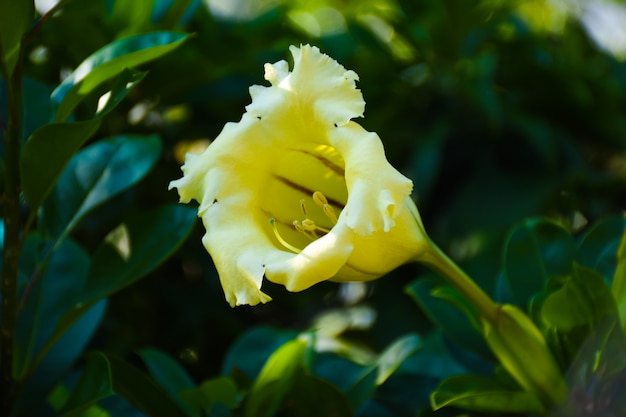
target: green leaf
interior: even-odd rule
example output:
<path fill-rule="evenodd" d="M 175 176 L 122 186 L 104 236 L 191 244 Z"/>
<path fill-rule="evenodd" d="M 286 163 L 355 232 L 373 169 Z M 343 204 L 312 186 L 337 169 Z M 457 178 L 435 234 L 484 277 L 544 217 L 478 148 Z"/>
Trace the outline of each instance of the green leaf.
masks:
<path fill-rule="evenodd" d="M 180 398 L 186 403 L 197 409 L 203 410 L 209 415 L 211 415 L 210 410 L 217 404 L 222 404 L 230 409 L 235 407 L 239 404 L 240 396 L 239 391 L 233 380 L 227 377 L 218 377 L 203 382 L 199 387 L 180 392 Z"/>
<path fill-rule="evenodd" d="M 620 321 L 626 330 L 626 231 L 622 236 L 617 254 L 617 267 L 616 267 L 612 282 L 612 290 L 619 312 Z"/>
<path fill-rule="evenodd" d="M 101 300 L 89 307 L 58 339 L 39 363 L 25 383 L 20 396 L 21 403 L 19 407 L 21 411 L 20 415 L 37 415 L 39 410 L 47 395 L 63 376 L 67 374 L 80 356 L 98 328 L 106 310 L 108 300 Z"/>
<path fill-rule="evenodd" d="M 546 410 L 537 396 L 529 392 L 521 391 L 515 391 L 503 386 L 496 379 L 473 375 L 458 375 L 445 379 L 431 395 L 431 405 L 436 410 L 449 406 L 453 406 L 470 410 L 487 412 L 544 414 Z"/>
<path fill-rule="evenodd" d="M 191 231 L 195 222 L 196 210 L 191 208 L 177 205 L 169 205 L 148 211 L 137 213 L 131 216 L 110 234 L 94 253 L 87 283 L 82 298 L 82 302 L 87 302 L 109 296 L 115 292 L 133 283 L 147 274 L 156 267 L 179 247 Z"/>
<path fill-rule="evenodd" d="M 16 376 L 21 377 L 29 369 L 35 357 L 45 355 L 51 346 L 48 342 L 53 336 L 56 327 L 62 316 L 76 305 L 82 287 L 86 279 L 90 261 L 88 254 L 79 246 L 70 239 L 66 239 L 48 259 L 50 247 L 49 243 L 38 235 L 34 234 L 29 236 L 25 243 L 20 259 L 20 271 L 23 278 L 24 284 L 34 282 L 29 289 L 30 295 L 24 307 L 18 316 L 18 322 L 16 336 L 15 368 Z"/>
<path fill-rule="evenodd" d="M 151 375 L 160 386 L 165 389 L 172 399 L 185 411 L 188 416 L 196 416 L 200 414 L 182 401 L 180 395 L 183 391 L 193 389 L 195 385 L 185 370 L 174 360 L 166 354 L 158 350 L 147 348 L 139 351 L 138 353 L 146 365 Z"/>
<path fill-rule="evenodd" d="M 51 195 L 43 205 L 41 223 L 56 237 L 67 235 L 80 221 L 86 214 L 103 203 L 141 180 L 152 168 L 157 161 L 161 151 L 161 143 L 157 135 L 151 136 L 117 136 L 91 145 L 74 156 L 61 175 Z"/>
<path fill-rule="evenodd" d="M 560 331 L 566 333 L 571 331 L 580 326 L 584 326 L 590 331 L 606 317 L 617 317 L 617 308 L 611 291 L 600 274 L 588 268 L 576 265 L 572 274 L 566 278 L 562 286 L 550 294 L 543 302 L 541 309 L 541 317 L 546 326 L 555 327 Z"/>
<path fill-rule="evenodd" d="M 100 352 L 95 352 L 89 356 L 88 363 L 74 392 L 62 410 L 61 417 L 68 417 L 79 416 L 85 409 L 103 399 L 116 394 L 123 397 L 149 417 L 184 417 L 185 415 L 177 405 L 170 398 L 164 390 L 145 374 L 130 364 L 117 357 L 104 354 Z"/>
<path fill-rule="evenodd" d="M 577 262 L 585 266 L 595 270 L 602 274 L 608 283 L 614 276 L 617 264 L 618 249 L 623 238 L 626 232 L 626 217 L 622 216 L 604 218 L 594 223 L 581 238 L 578 247 L 578 252 L 576 258 Z"/>
<path fill-rule="evenodd" d="M 20 162 L 20 173 L 22 181 L 22 188 L 24 195 L 32 210 L 37 210 L 51 190 L 67 163 L 78 149 L 96 132 L 102 120 L 98 118 L 86 121 L 73 123 L 57 123 L 45 125 L 34 132 L 25 144 L 21 153 Z"/>
<path fill-rule="evenodd" d="M 292 385 L 288 394 L 288 401 L 285 401 L 280 411 L 282 415 L 293 417 L 349 417 L 355 415 L 346 396 L 336 387 L 327 381 L 298 369 Z"/>
<path fill-rule="evenodd" d="M 273 416 L 279 409 L 283 400 L 291 388 L 296 376 L 297 370 L 303 365 L 307 348 L 307 341 L 300 339 L 295 339 L 286 343 L 270 356 L 253 385 L 248 395 L 245 403 L 244 414 L 247 417 L 264 416 Z"/>
<path fill-rule="evenodd" d="M 37 211 L 46 197 L 52 189 L 63 170 L 71 158 L 90 137 L 94 135 L 102 122 L 102 118 L 112 110 L 146 74 L 129 70 L 125 70 L 118 77 L 106 103 L 102 108 L 98 110 L 94 118 L 86 121 L 71 123 L 54 123 L 42 126 L 33 133 L 25 144 L 20 159 L 20 173 L 22 180 L 22 188 L 27 201 L 33 211 Z"/>
<path fill-rule="evenodd" d="M 419 349 L 422 343 L 418 335 L 410 334 L 398 339 L 385 349 L 371 366 L 363 372 L 353 386 L 349 388 L 347 395 L 351 405 L 354 410 L 358 410 L 362 404 L 370 398 L 378 386 L 382 385 L 400 366 L 405 360 Z"/>
<path fill-rule="evenodd" d="M 513 302 L 518 306 L 526 307 L 532 296 L 538 292 L 542 291 L 550 278 L 556 275 L 567 275 L 571 271 L 576 251 L 575 243 L 569 232 L 556 223 L 541 218 L 537 218 L 526 221 L 512 230 L 509 234 L 504 251 L 504 256 L 503 260 L 505 277 L 508 284 Z"/>
<path fill-rule="evenodd" d="M 118 40 L 103 47 L 91 55 L 80 64 L 71 75 L 66 78 L 55 90 L 51 96 L 52 104 L 57 107 L 55 121 L 64 121 L 80 101 L 102 83 L 114 77 L 126 68 L 133 68 L 158 58 L 175 49 L 188 39 L 189 35 L 176 32 L 154 32 L 134 36 Z"/>
<path fill-rule="evenodd" d="M 448 338 L 460 346 L 470 350 L 485 358 L 492 358 L 492 354 L 483 339 L 481 332 L 478 331 L 467 314 L 456 306 L 445 299 L 434 297 L 433 294 L 441 294 L 447 291 L 451 293 L 452 289 L 444 290 L 439 289 L 442 287 L 451 287 L 447 284 L 443 284 L 440 278 L 431 275 L 417 279 L 405 288 L 405 290 L 424 312 L 442 331 Z"/>
<path fill-rule="evenodd" d="M 259 326 L 251 329 L 240 336 L 230 348 L 224 360 L 222 368 L 222 375 L 229 375 L 235 370 L 239 370 L 245 373 L 248 377 L 252 379 L 256 378 L 266 361 L 274 351 L 287 342 L 295 338 L 298 334 L 297 332 L 281 330 L 267 326 Z"/>
<path fill-rule="evenodd" d="M 3 74 L 5 79 L 10 79 L 19 57 L 19 50 L 21 43 L 22 37 L 30 28 L 35 15 L 34 1 L 30 0 L 0 0 L 0 51 L 3 55 L 0 59 L 5 62 L 8 74 Z"/>

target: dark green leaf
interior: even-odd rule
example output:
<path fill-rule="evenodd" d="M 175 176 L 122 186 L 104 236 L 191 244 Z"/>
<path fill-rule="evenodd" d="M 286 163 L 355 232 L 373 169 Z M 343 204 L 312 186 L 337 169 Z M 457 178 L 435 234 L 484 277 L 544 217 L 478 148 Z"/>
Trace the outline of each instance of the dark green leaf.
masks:
<path fill-rule="evenodd" d="M 175 205 L 170 205 L 144 212 L 136 213 L 131 216 L 109 235 L 94 253 L 86 287 L 82 297 L 84 302 L 106 297 L 140 279 L 157 266 L 179 247 L 190 232 L 195 222 L 196 210 L 186 207 Z"/>
<path fill-rule="evenodd" d="M 461 375 L 451 377 L 443 381 L 439 387 L 432 393 L 431 398 L 432 407 L 437 410 L 447 406 L 453 406 L 478 411 L 506 413 L 523 413 L 542 414 L 546 411 L 540 400 L 533 393 L 522 391 L 514 391 L 503 386 L 496 380 L 482 376 L 468 375 Z"/>
<path fill-rule="evenodd" d="M 68 234 L 88 212 L 133 185 L 145 176 L 157 161 L 161 151 L 161 143 L 157 136 L 118 136 L 91 145 L 74 156 L 61 175 L 51 195 L 43 205 L 42 222 L 54 236 L 58 237 Z"/>
<path fill-rule="evenodd" d="M 623 394 L 623 386 L 626 379 L 626 339 L 619 322 L 615 320 L 605 320 L 594 328 L 581 347 L 568 372 L 568 382 L 570 387 L 570 394 L 566 401 L 558 407 L 550 416 L 555 417 L 565 417 L 576 416 L 582 405 L 589 409 L 595 409 L 602 410 L 602 415 L 611 416 L 621 416 L 626 415 L 626 398 Z"/>
<path fill-rule="evenodd" d="M 217 404 L 222 404 L 228 408 L 233 408 L 239 403 L 240 397 L 239 391 L 233 380 L 227 377 L 218 377 L 203 382 L 199 387 L 180 392 L 180 398 L 186 403 L 197 409 L 205 410 L 207 414 L 211 415 L 210 410 Z"/>
<path fill-rule="evenodd" d="M 143 349 L 138 352 L 146 365 L 150 373 L 155 380 L 170 396 L 185 411 L 188 416 L 195 416 L 199 414 L 180 400 L 180 396 L 181 392 L 194 388 L 194 383 L 184 369 L 174 360 L 169 356 L 159 350 L 147 348 Z"/>
<path fill-rule="evenodd" d="M 618 248 L 623 237 L 626 232 L 626 218 L 622 216 L 603 218 L 592 225 L 582 237 L 579 243 L 576 259 L 580 264 L 593 269 L 601 273 L 608 283 L 612 279 L 616 269 Z"/>
<path fill-rule="evenodd" d="M 57 123 L 45 125 L 34 132 L 25 144 L 21 154 L 20 163 L 20 173 L 22 181 L 22 188 L 24 195 L 32 210 L 37 210 L 53 187 L 59 176 L 68 162 L 77 150 L 96 132 L 102 120 L 98 118 L 82 122 L 72 123 Z"/>
<path fill-rule="evenodd" d="M 262 417 L 273 416 L 278 410 L 293 384 L 298 371 L 303 365 L 308 344 L 305 340 L 295 339 L 286 343 L 270 356 L 253 385 L 246 399 L 244 413 L 245 417 Z"/>
<path fill-rule="evenodd" d="M 254 379 L 258 375 L 264 364 L 273 352 L 288 341 L 296 337 L 298 333 L 293 331 L 289 331 L 281 330 L 267 326 L 259 326 L 251 329 L 239 337 L 231 347 L 228 352 L 222 366 L 222 375 L 229 375 L 236 369 L 244 372 L 249 378 Z"/>
<path fill-rule="evenodd" d="M 4 54 L 0 57 L 6 64 L 8 74 L 3 74 L 6 80 L 10 78 L 17 63 L 22 36 L 28 31 L 32 24 L 35 12 L 34 1 L 30 0 L 0 0 L 0 51 Z"/>
<path fill-rule="evenodd" d="M 62 335 L 37 365 L 30 377 L 25 383 L 20 398 L 20 407 L 23 415 L 37 415 L 36 412 L 51 390 L 71 368 L 82 353 L 96 331 L 104 316 L 108 300 L 100 300 L 84 312 Z"/>
<path fill-rule="evenodd" d="M 570 234 L 558 224 L 544 219 L 539 218 L 526 221 L 512 230 L 508 236 L 504 252 L 504 272 L 513 302 L 517 305 L 525 308 L 533 294 L 543 290 L 550 277 L 557 275 L 567 275 L 571 271 L 576 251 L 575 244 Z"/>
<path fill-rule="evenodd" d="M 82 415 L 83 411 L 107 397 L 115 395 L 112 374 L 109 364 L 105 356 L 99 353 L 93 353 L 89 357 L 81 376 L 74 390 L 69 398 L 60 411 L 60 417 L 70 417 Z"/>
<path fill-rule="evenodd" d="M 164 390 L 145 374 L 130 364 L 117 357 L 97 352 L 90 355 L 87 367 L 83 373 L 76 389 L 63 409 L 62 417 L 78 416 L 84 409 L 109 396 L 117 394 L 123 397 L 150 417 L 184 417 L 185 415 L 177 405 L 170 398 Z"/>
<path fill-rule="evenodd" d="M 612 282 L 612 290 L 619 312 L 620 322 L 626 326 L 626 231 L 622 236 L 617 254 L 617 264 Z"/>
<path fill-rule="evenodd" d="M 580 326 L 584 326 L 590 331 L 606 317 L 617 317 L 617 307 L 610 288 L 606 284 L 603 278 L 596 271 L 580 266 L 575 266 L 573 274 L 566 278 L 564 283 L 561 287 L 550 294 L 543 302 L 541 312 L 543 322 L 550 327 L 555 327 L 561 331 L 567 333 Z"/>
<path fill-rule="evenodd" d="M 50 350 L 52 340 L 56 341 L 63 333 L 60 333 L 53 337 L 55 329 L 64 314 L 75 307 L 82 287 L 86 279 L 90 261 L 87 253 L 79 246 L 70 239 L 65 241 L 50 255 L 50 244 L 38 235 L 30 235 L 24 246 L 20 261 L 20 269 L 25 286 L 28 281 L 30 294 L 24 307 L 18 316 L 16 339 L 15 372 L 20 378 L 30 368 L 35 357 L 39 356 L 39 360 Z"/>
<path fill-rule="evenodd" d="M 414 281 L 406 287 L 405 291 L 409 294 L 425 313 L 442 331 L 448 338 L 466 349 L 469 349 L 482 356 L 488 358 L 492 357 L 489 349 L 483 339 L 481 333 L 474 326 L 466 314 L 460 310 L 454 305 L 443 299 L 433 297 L 433 292 L 437 293 L 438 288 L 448 286 L 447 284 L 443 284 L 440 278 L 432 276 L 427 276 Z"/>
<path fill-rule="evenodd" d="M 55 184 L 59 176 L 71 158 L 80 148 L 98 129 L 104 116 L 112 110 L 143 77 L 145 73 L 126 70 L 119 75 L 107 101 L 97 112 L 94 118 L 86 121 L 71 123 L 54 123 L 42 126 L 33 133 L 25 144 L 20 158 L 20 173 L 22 180 L 22 188 L 27 201 L 34 212 L 38 209 Z"/>
<path fill-rule="evenodd" d="M 359 378 L 348 391 L 348 398 L 354 410 L 359 409 L 364 402 L 371 397 L 376 388 L 384 383 L 401 365 L 406 359 L 419 349 L 421 345 L 421 340 L 417 335 L 409 334 L 398 339 L 384 350 L 379 356 L 374 364 L 364 371 Z"/>
<path fill-rule="evenodd" d="M 281 408 L 281 415 L 293 417 L 349 417 L 355 414 L 352 410 L 347 398 L 337 387 L 322 379 L 308 374 L 299 368 L 288 394 L 288 400 L 284 402 Z"/>
<path fill-rule="evenodd" d="M 65 120 L 80 101 L 102 83 L 116 76 L 126 68 L 133 68 L 160 57 L 180 46 L 189 36 L 185 34 L 176 32 L 154 32 L 121 39 L 105 46 L 94 53 L 82 62 L 71 75 L 66 78 L 55 90 L 51 96 L 52 103 L 58 108 L 55 118 L 56 122 Z"/>

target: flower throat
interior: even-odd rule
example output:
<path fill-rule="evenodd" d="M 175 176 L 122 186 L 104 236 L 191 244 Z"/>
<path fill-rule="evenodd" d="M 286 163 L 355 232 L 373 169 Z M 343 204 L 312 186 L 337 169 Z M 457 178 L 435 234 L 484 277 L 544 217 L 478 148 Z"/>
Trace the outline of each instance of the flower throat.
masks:
<path fill-rule="evenodd" d="M 330 232 L 330 230 L 323 227 L 318 226 L 315 221 L 309 218 L 307 207 L 304 198 L 299 201 L 301 211 L 305 218 L 302 221 L 294 220 L 292 224 L 296 231 L 304 235 L 311 241 L 315 240 Z M 334 209 L 329 203 L 324 194 L 319 191 L 315 191 L 312 195 L 313 202 L 321 209 L 323 213 L 331 222 L 334 227 L 338 220 Z M 300 253 L 301 250 L 287 242 L 280 234 L 277 229 L 273 216 L 270 220 L 274 234 L 278 241 L 287 249 L 295 253 Z"/>

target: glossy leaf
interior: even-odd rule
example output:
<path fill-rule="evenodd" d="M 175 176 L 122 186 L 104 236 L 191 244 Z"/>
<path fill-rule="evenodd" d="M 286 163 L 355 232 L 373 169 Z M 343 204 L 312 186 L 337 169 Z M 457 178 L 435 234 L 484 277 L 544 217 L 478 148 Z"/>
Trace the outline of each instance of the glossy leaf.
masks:
<path fill-rule="evenodd" d="M 617 307 L 610 288 L 606 284 L 601 275 L 590 269 L 580 266 L 576 266 L 572 274 L 568 277 L 560 288 L 549 294 L 542 304 L 541 311 L 542 320 L 546 325 L 555 327 L 562 332 L 569 332 L 580 326 L 584 326 L 589 331 L 607 317 L 617 317 Z"/>
<path fill-rule="evenodd" d="M 133 68 L 158 58 L 177 48 L 187 39 L 188 35 L 176 32 L 155 32 L 133 36 L 118 40 L 103 47 L 84 60 L 55 90 L 51 96 L 52 103 L 58 107 L 54 121 L 62 121 L 66 119 L 78 103 L 88 94 L 104 82 L 114 77 L 126 68 Z"/>
<path fill-rule="evenodd" d="M 195 221 L 196 214 L 194 209 L 176 205 L 170 205 L 144 212 L 136 213 L 123 222 L 98 248 L 93 256 L 89 276 L 82 298 L 82 302 L 87 302 L 108 296 L 133 283 L 147 274 L 164 260 L 179 247 L 191 231 Z"/>
<path fill-rule="evenodd" d="M 558 224 L 540 218 L 526 221 L 512 230 L 509 234 L 505 247 L 503 260 L 505 277 L 514 303 L 519 306 L 526 307 L 531 297 L 536 293 L 543 290 L 551 277 L 557 275 L 566 275 L 571 271 L 576 251 L 575 244 L 570 234 Z"/>
<path fill-rule="evenodd" d="M 244 413 L 245 417 L 264 417 L 274 415 L 279 409 L 283 400 L 291 388 L 296 376 L 298 369 L 303 365 L 307 348 L 307 341 L 299 339 L 295 339 L 286 343 L 270 356 L 253 385 L 246 399 Z"/>
<path fill-rule="evenodd" d="M 148 369 L 151 375 L 155 380 L 169 395 L 171 399 L 178 403 L 188 416 L 194 416 L 200 414 L 180 400 L 180 395 L 183 391 L 193 389 L 195 385 L 185 370 L 176 361 L 166 354 L 156 349 L 148 348 L 143 349 L 138 352 Z"/>
<path fill-rule="evenodd" d="M 85 215 L 98 206 L 141 180 L 152 168 L 158 159 L 161 151 L 161 144 L 158 136 L 132 136 L 117 136 L 91 145 L 74 156 L 61 175 L 52 193 L 43 205 L 42 222 L 53 235 L 57 237 L 68 234 L 80 221 Z"/>
<path fill-rule="evenodd" d="M 293 417 L 316 417 L 320 416 L 329 417 L 349 417 L 355 414 L 350 405 L 346 396 L 336 387 L 323 379 L 308 374 L 299 368 L 295 377 L 292 385 L 289 391 L 288 401 L 285 401 L 281 409 L 281 415 Z"/>
<path fill-rule="evenodd" d="M 421 345 L 421 339 L 416 335 L 410 334 L 400 338 L 390 345 L 380 354 L 375 363 L 363 372 L 359 378 L 349 390 L 347 394 L 351 405 L 356 411 L 369 398 L 371 397 L 377 387 L 381 385 L 397 370 L 406 359 L 418 350 Z"/>
<path fill-rule="evenodd" d="M 49 340 L 53 338 L 54 330 L 65 313 L 74 308 L 79 298 L 80 293 L 86 279 L 90 261 L 88 254 L 79 246 L 69 239 L 65 241 L 47 259 L 50 243 L 37 235 L 30 235 L 25 244 L 20 261 L 20 269 L 25 282 L 34 282 L 29 290 L 30 294 L 24 307 L 18 316 L 18 331 L 16 335 L 16 346 L 15 371 L 19 378 L 30 368 L 35 357 L 45 355 L 51 347 Z M 63 333 L 59 333 L 54 339 L 58 339 Z"/>
<path fill-rule="evenodd" d="M 229 375 L 235 370 L 243 371 L 250 379 L 255 379 L 261 370 L 264 364 L 271 354 L 282 345 L 296 337 L 298 333 L 293 331 L 289 331 L 281 330 L 267 326 L 259 326 L 251 329 L 240 336 L 230 348 L 223 362 L 222 369 L 222 375 Z"/>
<path fill-rule="evenodd" d="M 621 416 L 626 415 L 626 398 L 623 394 L 623 385 L 626 378 L 626 338 L 618 322 L 614 320 L 604 320 L 594 328 L 580 348 L 567 374 L 570 388 L 570 394 L 565 402 L 555 409 L 549 417 L 565 417 L 576 416 L 578 411 L 582 409 L 593 410 L 602 410 L 602 415 L 613 416 Z"/>
<path fill-rule="evenodd" d="M 443 283 L 440 278 L 432 276 L 428 276 L 417 279 L 407 286 L 405 290 L 421 308 L 431 321 L 435 323 L 449 339 L 461 346 L 487 358 L 491 358 L 492 356 L 489 349 L 485 343 L 480 332 L 476 329 L 467 315 L 454 305 L 444 299 L 438 298 L 433 296 L 433 292 L 441 294 L 439 288 L 449 286 Z"/>
<path fill-rule="evenodd" d="M 431 405 L 436 410 L 449 406 L 453 406 L 476 411 L 507 413 L 523 413 L 542 414 L 546 411 L 540 400 L 533 393 L 522 391 L 515 391 L 502 385 L 494 379 L 475 375 L 458 375 L 445 379 L 431 395 Z"/>
<path fill-rule="evenodd" d="M 626 231 L 626 218 L 622 216 L 615 216 L 602 219 L 592 225 L 581 238 L 578 247 L 578 251 L 576 259 L 578 263 L 595 270 L 599 272 L 608 282 L 612 279 L 616 269 L 618 250 L 621 242 Z"/>
<path fill-rule="evenodd" d="M 26 142 L 20 158 L 20 173 L 22 180 L 22 188 L 27 201 L 30 205 L 32 210 L 36 211 L 52 189 L 67 164 L 80 147 L 97 131 L 104 117 L 135 87 L 145 74 L 140 72 L 125 70 L 118 77 L 107 101 L 97 112 L 94 118 L 86 121 L 70 123 L 54 123 L 45 125 L 35 131 Z"/>
<path fill-rule="evenodd" d="M 45 125 L 34 132 L 25 144 L 21 154 L 20 163 L 20 171 L 22 182 L 22 188 L 24 195 L 32 210 L 37 210 L 51 190 L 67 163 L 76 152 L 97 130 L 101 123 L 101 119 L 94 119 L 83 122 L 69 123 L 58 123 Z"/>
<path fill-rule="evenodd" d="M 130 364 L 117 357 L 96 352 L 90 355 L 88 364 L 81 377 L 76 389 L 64 407 L 61 416 L 65 417 L 78 416 L 88 407 L 107 397 L 118 394 L 123 397 L 150 417 L 181 417 L 186 416 L 161 387 L 145 374 Z"/>
<path fill-rule="evenodd" d="M 217 377 L 203 382 L 200 386 L 180 392 L 180 398 L 187 404 L 199 410 L 204 410 L 206 414 L 211 415 L 211 409 L 218 404 L 221 404 L 229 409 L 237 406 L 240 399 L 240 394 L 236 385 L 233 380 L 227 377 Z"/>
<path fill-rule="evenodd" d="M 615 303 L 610 290 L 600 276 L 593 271 L 579 269 L 573 276 L 569 278 L 561 288 L 549 295 L 542 305 L 542 316 L 543 320 L 565 332 L 572 330 L 575 326 L 587 326 L 591 328 L 607 316 L 616 316 L 617 312 Z"/>
<path fill-rule="evenodd" d="M 21 44 L 22 36 L 31 28 L 35 13 L 34 2 L 31 0 L 0 0 L 0 50 L 4 54 L 0 57 L 5 63 L 8 74 L 3 74 L 5 78 L 10 78 L 16 65 L 19 55 L 19 49 Z"/>
<path fill-rule="evenodd" d="M 24 415 L 38 415 L 37 411 L 52 389 L 77 361 L 98 328 L 104 316 L 108 300 L 100 300 L 84 311 L 82 315 L 69 326 L 54 345 L 50 349 L 24 383 L 24 388 L 20 400 L 20 408 Z"/>
<path fill-rule="evenodd" d="M 616 267 L 612 282 L 612 292 L 619 311 L 620 322 L 626 330 L 626 231 L 622 236 L 617 253 L 617 267 Z"/>

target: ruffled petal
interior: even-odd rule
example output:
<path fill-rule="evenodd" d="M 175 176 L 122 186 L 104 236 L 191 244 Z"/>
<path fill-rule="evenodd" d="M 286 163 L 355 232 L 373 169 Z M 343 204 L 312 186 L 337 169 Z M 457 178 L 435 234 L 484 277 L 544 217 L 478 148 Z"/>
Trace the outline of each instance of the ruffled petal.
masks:
<path fill-rule="evenodd" d="M 345 162 L 345 176 L 349 194 L 348 203 L 344 209 L 347 225 L 362 236 L 370 235 L 377 230 L 388 232 L 395 226 L 395 218 L 404 211 L 403 203 L 406 197 L 410 195 L 413 186 L 412 181 L 405 177 L 389 164 L 385 156 L 383 145 L 377 134 L 367 131 L 356 123 L 350 121 L 347 125 L 336 127 L 330 135 L 330 142 L 341 154 Z"/>
<path fill-rule="evenodd" d="M 307 127 L 316 121 L 328 127 L 346 124 L 351 118 L 363 116 L 365 105 L 361 92 L 356 87 L 357 73 L 347 70 L 330 57 L 321 53 L 318 48 L 305 45 L 299 48 L 289 47 L 294 59 L 293 72 L 289 73 L 286 61 L 265 65 L 265 79 L 271 82 L 270 87 L 254 86 L 250 88 L 252 103 L 246 107 L 247 112 L 258 117 L 270 117 L 277 119 L 276 112 L 282 113 L 289 112 L 292 123 L 297 123 Z"/>
<path fill-rule="evenodd" d="M 363 116 L 365 105 L 361 91 L 357 89 L 355 83 L 358 79 L 358 75 L 353 71 L 347 70 L 341 65 L 326 54 L 322 54 L 318 48 L 305 45 L 298 48 L 291 45 L 290 50 L 294 59 L 294 68 L 288 82 L 293 91 L 297 92 L 297 100 L 302 103 L 312 103 L 318 119 L 328 125 L 343 125 L 353 118 Z"/>
<path fill-rule="evenodd" d="M 266 270 L 266 277 L 271 281 L 285 286 L 287 290 L 297 292 L 308 288 L 315 284 L 332 278 L 345 264 L 354 248 L 354 233 L 345 224 L 341 218 L 337 225 L 327 234 L 311 243 L 300 253 L 282 262 L 268 264 Z"/>

